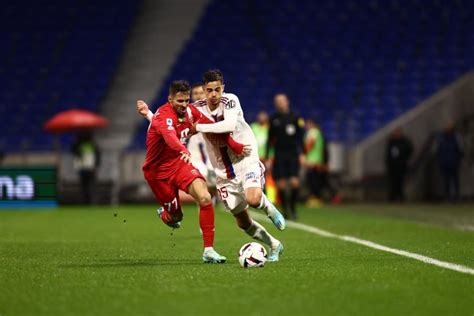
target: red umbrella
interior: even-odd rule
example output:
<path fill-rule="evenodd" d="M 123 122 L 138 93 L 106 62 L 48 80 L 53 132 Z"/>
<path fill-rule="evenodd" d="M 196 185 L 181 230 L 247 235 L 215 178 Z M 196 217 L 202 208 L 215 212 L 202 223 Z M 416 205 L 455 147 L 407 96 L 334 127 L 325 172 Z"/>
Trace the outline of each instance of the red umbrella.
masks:
<path fill-rule="evenodd" d="M 105 127 L 108 123 L 107 119 L 95 113 L 89 111 L 77 109 L 65 110 L 67 111 L 60 112 L 55 115 L 44 124 L 44 129 L 49 132 L 58 133 L 84 131 L 92 130 L 92 129 Z"/>

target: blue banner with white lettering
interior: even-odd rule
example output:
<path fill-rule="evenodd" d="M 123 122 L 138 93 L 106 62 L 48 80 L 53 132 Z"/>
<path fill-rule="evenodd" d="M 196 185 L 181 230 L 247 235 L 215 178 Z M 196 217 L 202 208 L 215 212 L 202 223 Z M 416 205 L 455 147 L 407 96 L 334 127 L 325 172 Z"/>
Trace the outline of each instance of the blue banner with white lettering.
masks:
<path fill-rule="evenodd" d="M 53 207 L 57 206 L 57 175 L 56 168 L 52 167 L 5 167 L 0 169 L 0 208 L 13 208 L 19 207 L 23 208 L 44 207 Z"/>

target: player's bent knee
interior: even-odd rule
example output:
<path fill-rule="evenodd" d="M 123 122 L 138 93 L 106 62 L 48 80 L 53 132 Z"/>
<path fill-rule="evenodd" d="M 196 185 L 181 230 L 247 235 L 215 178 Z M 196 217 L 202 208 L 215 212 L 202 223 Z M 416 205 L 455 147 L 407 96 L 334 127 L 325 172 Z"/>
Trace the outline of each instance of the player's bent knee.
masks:
<path fill-rule="evenodd" d="M 246 201 L 250 206 L 254 207 L 258 207 L 260 204 L 262 196 L 262 192 L 260 191 L 255 191 L 257 192 L 253 192 L 246 195 Z"/>
<path fill-rule="evenodd" d="M 210 194 L 208 191 L 201 196 L 199 196 L 199 200 L 198 201 L 199 205 L 202 206 L 208 205 L 212 203 L 212 199 Z"/>

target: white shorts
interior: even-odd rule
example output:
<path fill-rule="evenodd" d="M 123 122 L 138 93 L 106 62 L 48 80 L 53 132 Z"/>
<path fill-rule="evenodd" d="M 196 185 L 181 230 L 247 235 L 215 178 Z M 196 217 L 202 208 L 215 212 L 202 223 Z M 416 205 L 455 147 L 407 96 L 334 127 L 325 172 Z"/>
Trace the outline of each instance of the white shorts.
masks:
<path fill-rule="evenodd" d="M 235 178 L 231 179 L 221 178 L 218 177 L 216 183 L 217 190 L 222 201 L 226 209 L 234 215 L 243 212 L 248 206 L 245 197 L 245 191 L 247 188 L 256 187 L 263 189 L 265 182 L 264 174 L 265 168 L 263 164 L 259 161 L 247 166 L 247 167 L 242 170 L 243 172 L 238 173 Z"/>

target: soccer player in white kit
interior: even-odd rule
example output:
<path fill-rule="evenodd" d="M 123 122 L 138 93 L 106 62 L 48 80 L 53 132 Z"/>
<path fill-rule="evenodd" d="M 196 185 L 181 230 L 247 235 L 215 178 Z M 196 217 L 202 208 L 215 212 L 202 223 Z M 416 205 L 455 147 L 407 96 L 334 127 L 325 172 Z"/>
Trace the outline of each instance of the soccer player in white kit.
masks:
<path fill-rule="evenodd" d="M 196 102 L 194 106 L 210 119 L 215 120 L 215 124 L 200 124 L 194 125 L 189 133 L 202 132 L 206 141 L 209 156 L 217 177 L 217 189 L 226 209 L 232 213 L 236 219 L 238 226 L 250 236 L 268 245 L 270 249 L 268 261 L 279 261 L 279 255 L 283 252 L 283 245 L 275 238 L 261 225 L 250 217 L 247 206 L 264 210 L 268 216 L 279 230 L 284 230 L 286 224 L 284 218 L 274 205 L 269 201 L 263 192 L 264 178 L 264 167 L 259 159 L 256 139 L 250 127 L 245 120 L 239 100 L 234 94 L 224 93 L 224 81 L 222 73 L 218 70 L 210 70 L 203 75 L 203 86 L 207 99 Z M 249 155 L 236 155 L 210 133 L 231 133 L 234 140 L 250 147 L 251 151 Z M 148 109 L 138 108 L 139 113 L 149 117 Z"/>
<path fill-rule="evenodd" d="M 209 70 L 203 76 L 204 93 L 207 99 L 193 103 L 204 115 L 217 122 L 213 124 L 194 124 L 190 132 L 202 132 L 206 141 L 211 161 L 216 173 L 217 179 L 216 183 L 218 191 L 226 209 L 234 215 L 240 228 L 252 237 L 265 243 L 270 247 L 269 261 L 277 261 L 283 249 L 282 244 L 267 232 L 265 228 L 248 215 L 248 206 L 264 210 L 277 228 L 283 230 L 286 224 L 284 218 L 276 208 L 268 199 L 263 192 L 265 166 L 259 161 L 257 142 L 251 128 L 245 120 L 239 99 L 236 95 L 224 92 L 224 79 L 222 73 L 218 70 Z M 249 156 L 236 155 L 223 144 L 213 135 L 218 133 L 232 133 L 232 137 L 236 142 L 250 145 L 251 151 Z"/>

